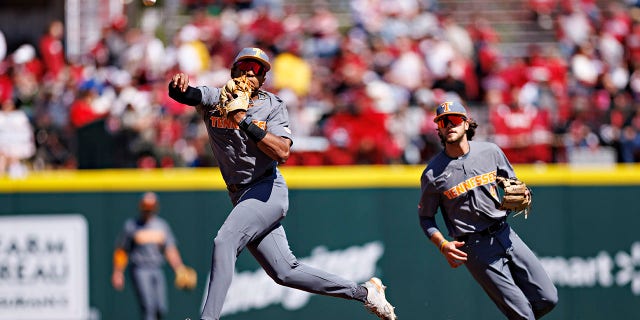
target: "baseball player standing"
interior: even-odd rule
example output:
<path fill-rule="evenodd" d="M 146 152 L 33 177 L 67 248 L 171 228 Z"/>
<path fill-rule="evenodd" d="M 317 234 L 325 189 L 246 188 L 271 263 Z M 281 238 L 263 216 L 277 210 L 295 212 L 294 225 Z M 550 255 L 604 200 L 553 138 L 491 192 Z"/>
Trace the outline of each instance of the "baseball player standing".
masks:
<path fill-rule="evenodd" d="M 498 146 L 492 143 L 471 141 L 478 123 L 467 117 L 467 112 L 463 105 L 457 102 L 443 102 L 437 109 L 435 120 L 444 149 L 431 160 L 421 176 L 421 196 L 418 208 L 420 224 L 428 238 L 436 245 L 453 269 L 463 264 L 508 319 L 538 319 L 552 310 L 558 302 L 557 290 L 535 255 L 506 222 L 509 211 L 500 210 L 500 200 L 497 192 L 496 177 L 515 178 L 514 169 Z M 439 230 L 435 218 L 438 208 L 442 214 L 449 234 L 454 240 L 448 241 Z"/>
<path fill-rule="evenodd" d="M 176 73 L 169 83 L 169 95 L 178 102 L 196 107 L 206 126 L 214 156 L 218 161 L 221 174 L 226 184 L 233 207 L 214 239 L 209 289 L 200 319 L 208 320 L 219 319 L 225 298 L 231 282 L 238 254 L 246 247 L 270 277 L 278 284 L 318 294 L 362 301 L 367 309 L 382 319 L 396 320 L 394 309 L 386 299 L 381 281 L 375 277 L 361 285 L 335 275 L 299 263 L 291 251 L 281 222 L 288 212 L 288 188 L 277 166 L 288 159 L 292 140 L 286 105 L 280 98 L 269 92 L 260 89 L 271 66 L 267 55 L 260 48 L 243 48 L 234 59 L 231 69 L 231 78 L 247 77 L 252 89 L 247 110 L 238 110 L 228 113 L 225 118 L 217 107 L 222 89 L 205 86 L 191 87 L 186 73 Z"/>
<path fill-rule="evenodd" d="M 162 267 L 166 259 L 177 275 L 187 270 L 194 270 L 183 264 L 180 254 L 177 248 L 175 238 L 167 222 L 163 219 L 157 216 L 158 206 L 158 199 L 156 194 L 152 192 L 145 192 L 142 197 L 139 204 L 140 215 L 136 218 L 131 218 L 126 220 L 122 231 L 118 238 L 113 256 L 112 286 L 117 290 L 122 290 L 124 286 L 124 271 L 127 265 L 130 265 L 129 270 L 138 301 L 142 311 L 142 320 L 160 320 L 168 310 L 168 305 L 166 293 L 166 282 Z"/>

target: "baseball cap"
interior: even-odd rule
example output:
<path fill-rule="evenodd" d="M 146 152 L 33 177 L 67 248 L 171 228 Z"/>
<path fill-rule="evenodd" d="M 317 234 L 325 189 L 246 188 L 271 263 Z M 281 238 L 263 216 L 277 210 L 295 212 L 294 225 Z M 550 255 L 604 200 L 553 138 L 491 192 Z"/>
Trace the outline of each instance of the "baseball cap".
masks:
<path fill-rule="evenodd" d="M 156 211 L 158 206 L 158 202 L 157 195 L 153 192 L 145 192 L 142 196 L 140 200 L 140 210 L 143 211 L 151 212 Z"/>
<path fill-rule="evenodd" d="M 461 103 L 452 101 L 448 101 L 441 103 L 438 107 L 436 111 L 436 117 L 434 118 L 434 122 L 437 122 L 439 118 L 443 116 L 450 115 L 458 115 L 462 116 L 467 117 L 467 112 L 465 108 Z"/>
<path fill-rule="evenodd" d="M 239 61 L 247 59 L 252 59 L 256 60 L 261 63 L 264 67 L 266 72 L 270 70 L 271 66 L 268 55 L 261 49 L 252 47 L 247 47 L 242 49 L 234 59 L 233 64 Z"/>

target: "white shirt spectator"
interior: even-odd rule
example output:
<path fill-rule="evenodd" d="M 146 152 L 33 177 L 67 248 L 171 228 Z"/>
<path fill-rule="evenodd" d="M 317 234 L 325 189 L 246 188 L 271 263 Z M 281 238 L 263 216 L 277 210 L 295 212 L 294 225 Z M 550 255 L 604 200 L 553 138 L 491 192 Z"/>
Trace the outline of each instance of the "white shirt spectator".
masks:
<path fill-rule="evenodd" d="M 25 176 L 27 170 L 22 161 L 31 157 L 35 154 L 35 145 L 33 133 L 33 129 L 25 112 L 15 108 L 15 103 L 11 100 L 6 100 L 2 105 L 0 112 L 0 176 L 8 171 L 10 178 L 20 178 Z"/>
<path fill-rule="evenodd" d="M 425 56 L 426 66 L 434 78 L 443 78 L 447 75 L 449 63 L 454 59 L 456 52 L 452 45 L 447 41 L 436 39 L 431 42 L 425 41 L 421 42 L 420 47 Z"/>
<path fill-rule="evenodd" d="M 0 29 L 0 61 L 4 60 L 5 56 L 6 58 L 7 50 L 7 46 L 5 37 L 2 31 Z"/>
<path fill-rule="evenodd" d="M 411 51 L 405 51 L 393 62 L 387 75 L 387 79 L 392 83 L 399 85 L 411 90 L 414 90 L 423 85 L 425 79 L 420 76 L 427 73 L 423 58 L 418 53 Z"/>
<path fill-rule="evenodd" d="M 33 137 L 33 129 L 25 112 L 16 108 L 12 101 L 3 102 L 2 110 L 0 110 L 0 156 L 21 160 L 26 159 L 34 155 L 35 151 L 35 145 Z"/>
<path fill-rule="evenodd" d="M 598 50 L 604 62 L 610 65 L 618 65 L 624 62 L 624 54 L 625 54 L 623 45 L 611 34 L 606 32 L 602 33 L 597 42 Z"/>
<path fill-rule="evenodd" d="M 580 11 L 576 11 L 570 14 L 560 17 L 560 26 L 562 31 L 566 37 L 572 44 L 576 46 L 586 42 L 593 33 L 593 29 L 585 13 Z"/>

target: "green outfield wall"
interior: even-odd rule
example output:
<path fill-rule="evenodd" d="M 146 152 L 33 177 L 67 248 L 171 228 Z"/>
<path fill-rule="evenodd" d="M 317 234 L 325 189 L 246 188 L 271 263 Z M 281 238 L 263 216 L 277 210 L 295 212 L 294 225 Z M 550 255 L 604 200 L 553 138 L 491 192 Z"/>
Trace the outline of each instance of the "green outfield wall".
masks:
<path fill-rule="evenodd" d="M 388 286 L 387 296 L 395 306 L 400 319 L 502 319 L 501 315 L 464 268 L 451 269 L 435 247 L 424 236 L 418 224 L 417 207 L 421 166 L 359 166 L 355 167 L 285 167 L 281 169 L 290 186 L 290 211 L 284 222 L 292 250 L 300 260 L 358 281 L 374 275 L 381 277 Z M 130 283 L 121 293 L 110 286 L 111 256 L 115 237 L 126 218 L 137 215 L 136 206 L 142 191 L 152 190 L 158 192 L 161 204 L 160 214 L 171 224 L 184 260 L 199 272 L 199 282 L 196 290 L 188 292 L 169 289 L 170 309 L 168 319 L 198 319 L 208 272 L 213 238 L 231 207 L 218 171 L 214 168 L 139 171 L 113 170 L 89 170 L 34 173 L 24 180 L 0 179 L 0 217 L 82 216 L 87 222 L 88 301 L 95 319 L 140 319 Z M 640 166 L 610 167 L 516 166 L 516 174 L 534 190 L 534 207 L 528 219 L 518 216 L 509 218 L 511 225 L 540 257 L 559 290 L 560 304 L 546 319 L 640 319 L 640 210 L 635 202 L 640 196 Z M 357 302 L 308 294 L 279 287 L 264 275 L 246 250 L 240 255 L 223 319 L 234 320 L 264 319 L 293 320 L 338 319 L 357 320 L 376 319 Z M 3 298 L 12 294 L 11 273 L 1 255 L 10 256 L 12 238 L 0 234 L 0 320 L 10 306 Z M 166 273 L 171 280 L 173 274 L 167 266 Z"/>

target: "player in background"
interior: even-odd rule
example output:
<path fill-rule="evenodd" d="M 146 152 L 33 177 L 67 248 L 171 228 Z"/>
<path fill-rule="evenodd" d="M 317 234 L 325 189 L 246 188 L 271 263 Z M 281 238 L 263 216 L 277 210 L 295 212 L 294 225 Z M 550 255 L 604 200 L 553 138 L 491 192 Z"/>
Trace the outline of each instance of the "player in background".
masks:
<path fill-rule="evenodd" d="M 291 251 L 281 222 L 285 217 L 289 206 L 287 185 L 277 166 L 289 158 L 292 136 L 285 102 L 272 93 L 260 89 L 271 66 L 267 55 L 260 48 L 244 48 L 238 53 L 231 66 L 231 77 L 247 76 L 253 89 L 248 111 L 235 110 L 223 118 L 216 107 L 219 101 L 221 89 L 207 86 L 190 87 L 188 75 L 181 73 L 175 74 L 169 84 L 169 95 L 178 102 L 196 107 L 206 126 L 214 156 L 218 161 L 221 174 L 226 184 L 233 207 L 214 239 L 209 288 L 201 318 L 207 320 L 219 319 L 226 295 L 231 283 L 237 256 L 246 247 L 270 277 L 278 284 L 313 293 L 361 301 L 365 307 L 382 319 L 392 320 L 396 319 L 393 308 L 385 298 L 384 287 L 379 279 L 374 277 L 362 285 L 298 262 Z"/>
<path fill-rule="evenodd" d="M 124 271 L 129 264 L 129 272 L 142 314 L 142 320 L 159 320 L 168 312 L 168 306 L 165 277 L 162 268 L 166 260 L 177 275 L 188 266 L 184 265 L 173 234 L 171 228 L 165 220 L 157 216 L 159 206 L 157 194 L 151 192 L 145 192 L 139 203 L 139 216 L 135 218 L 130 218 L 125 221 L 123 229 L 117 240 L 113 258 L 113 271 L 111 280 L 113 287 L 117 290 L 122 290 L 125 284 Z"/>
<path fill-rule="evenodd" d="M 509 211 L 499 210 L 500 200 L 497 192 L 496 177 L 516 178 L 515 173 L 510 163 L 498 146 L 492 143 L 471 141 L 478 123 L 467 117 L 465 106 L 457 102 L 444 102 L 437 108 L 435 120 L 444 149 L 429 162 L 421 177 L 421 195 L 418 210 L 420 224 L 427 237 L 435 244 L 453 269 L 464 264 L 474 278 L 508 319 L 538 319 L 552 310 L 558 302 L 557 290 L 538 259 L 506 221 Z M 449 234 L 454 240 L 448 241 L 438 228 L 435 218 L 438 208 L 442 214 Z"/>

